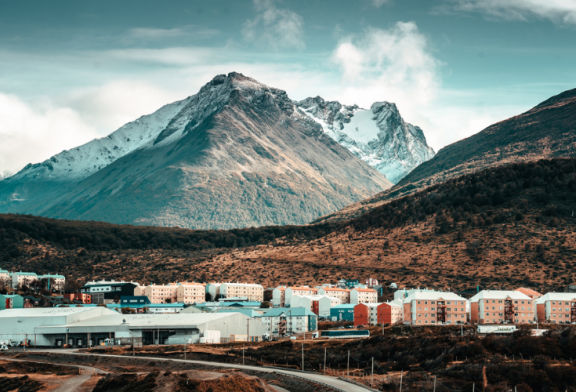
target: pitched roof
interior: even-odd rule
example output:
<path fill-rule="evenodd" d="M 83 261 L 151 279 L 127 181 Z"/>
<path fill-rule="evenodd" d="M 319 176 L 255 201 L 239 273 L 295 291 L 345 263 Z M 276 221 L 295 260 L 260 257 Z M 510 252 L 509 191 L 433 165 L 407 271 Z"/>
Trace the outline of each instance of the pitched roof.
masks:
<path fill-rule="evenodd" d="M 524 294 L 531 297 L 535 296 L 538 297 L 542 296 L 542 294 L 534 290 L 527 288 L 519 288 L 515 290 Z"/>
<path fill-rule="evenodd" d="M 341 291 L 348 292 L 351 290 L 347 288 L 337 288 L 321 287 L 322 288 L 318 288 L 318 290 L 322 289 L 326 291 Z"/>
<path fill-rule="evenodd" d="M 370 292 L 377 293 L 377 291 L 373 289 L 363 288 L 356 288 L 352 289 L 352 291 L 355 290 L 358 292 Z"/>
<path fill-rule="evenodd" d="M 261 316 L 256 317 L 278 317 L 283 314 L 290 317 L 313 316 L 318 316 L 307 308 L 274 308 L 265 313 Z"/>
<path fill-rule="evenodd" d="M 554 293 L 548 293 L 544 295 L 536 300 L 536 304 L 542 304 L 546 302 L 547 301 L 569 301 L 576 300 L 576 293 L 556 293 L 552 292 Z"/>
<path fill-rule="evenodd" d="M 471 298 L 469 302 L 477 302 L 481 299 L 499 299 L 510 298 L 516 300 L 533 300 L 528 296 L 518 291 L 506 290 L 482 290 Z"/>
<path fill-rule="evenodd" d="M 404 303 L 408 303 L 414 300 L 437 300 L 441 299 L 446 300 L 462 301 L 466 301 L 466 299 L 456 294 L 451 292 L 435 291 L 430 290 L 428 291 L 415 291 L 411 293 L 405 298 L 403 300 Z"/>

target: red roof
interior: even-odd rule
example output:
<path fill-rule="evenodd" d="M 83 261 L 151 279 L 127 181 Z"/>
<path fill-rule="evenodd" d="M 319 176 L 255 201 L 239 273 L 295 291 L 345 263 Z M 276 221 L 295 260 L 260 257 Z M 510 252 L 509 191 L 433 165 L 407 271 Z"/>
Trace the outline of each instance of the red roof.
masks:
<path fill-rule="evenodd" d="M 516 291 L 520 292 L 530 297 L 539 297 L 543 295 L 534 290 L 527 288 L 519 288 L 514 291 Z"/>

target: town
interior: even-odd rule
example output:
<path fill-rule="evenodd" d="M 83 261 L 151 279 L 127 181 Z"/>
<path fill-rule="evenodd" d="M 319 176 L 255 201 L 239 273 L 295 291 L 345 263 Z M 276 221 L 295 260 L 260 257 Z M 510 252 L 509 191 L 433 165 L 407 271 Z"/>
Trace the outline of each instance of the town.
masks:
<path fill-rule="evenodd" d="M 265 288 L 261 284 L 244 282 L 203 283 L 187 282 L 141 285 L 136 282 L 110 280 L 90 281 L 81 286 L 76 282 L 67 282 L 64 275 L 38 275 L 32 272 L 11 272 L 0 269 L 0 319 L 3 326 L 0 341 L 23 344 L 36 347 L 89 347 L 102 345 L 129 344 L 140 346 L 150 344 L 221 343 L 244 341 L 253 342 L 291 338 L 320 337 L 319 322 L 349 322 L 347 330 L 322 331 L 322 337 L 354 338 L 365 336 L 362 327 L 402 325 L 421 326 L 473 325 L 576 324 L 576 290 L 568 292 L 542 294 L 530 288 L 518 288 L 514 290 L 479 290 L 467 298 L 452 292 L 422 288 L 398 288 L 397 283 L 383 285 L 371 277 L 363 283 L 356 279 L 342 279 L 336 283 L 313 287 L 309 286 Z M 394 297 L 382 301 L 384 289 Z"/>

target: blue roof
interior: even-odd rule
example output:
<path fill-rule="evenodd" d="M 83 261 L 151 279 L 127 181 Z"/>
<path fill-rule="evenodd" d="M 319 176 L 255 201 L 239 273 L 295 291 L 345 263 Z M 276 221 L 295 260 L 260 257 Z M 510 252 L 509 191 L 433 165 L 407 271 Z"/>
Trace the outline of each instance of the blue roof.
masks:
<path fill-rule="evenodd" d="M 37 276 L 37 274 L 32 272 L 15 272 L 12 274 L 23 275 Z"/>
<path fill-rule="evenodd" d="M 57 275 L 48 274 L 47 275 L 43 275 L 40 277 L 45 278 L 66 278 L 62 275 L 56 274 Z"/>
<path fill-rule="evenodd" d="M 307 316 L 318 316 L 307 308 L 274 308 L 265 313 L 261 316 L 256 317 L 277 317 L 284 313 L 288 316 L 294 317 Z"/>
<path fill-rule="evenodd" d="M 333 307 L 330 309 L 352 309 L 357 305 L 355 304 L 341 304 Z"/>

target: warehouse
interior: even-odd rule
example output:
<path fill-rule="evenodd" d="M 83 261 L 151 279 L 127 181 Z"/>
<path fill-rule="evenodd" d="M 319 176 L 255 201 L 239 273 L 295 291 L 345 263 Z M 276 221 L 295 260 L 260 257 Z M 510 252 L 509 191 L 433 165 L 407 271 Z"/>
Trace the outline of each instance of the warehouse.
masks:
<path fill-rule="evenodd" d="M 260 337 L 266 333 L 266 328 L 259 319 L 252 319 L 241 313 L 195 314 L 167 314 L 163 315 L 147 314 L 120 314 L 103 306 L 87 308 L 51 308 L 13 309 L 0 312 L 0 322 L 3 326 L 0 340 L 12 339 L 18 341 L 28 339 L 32 345 L 59 347 L 65 342 L 74 347 L 85 347 L 89 344 L 93 346 L 102 344 L 106 338 L 112 338 L 116 344 L 129 344 L 134 340 L 135 344 L 168 344 L 197 343 L 211 331 L 216 331 L 221 340 L 227 341 L 231 335 L 246 334 L 249 327 L 250 336 Z"/>

